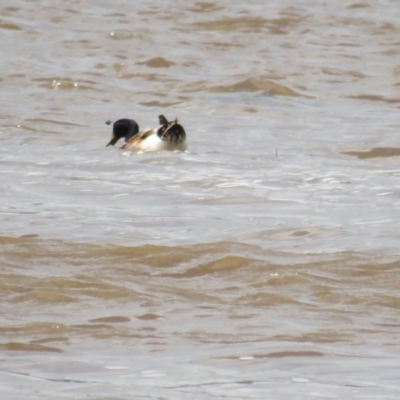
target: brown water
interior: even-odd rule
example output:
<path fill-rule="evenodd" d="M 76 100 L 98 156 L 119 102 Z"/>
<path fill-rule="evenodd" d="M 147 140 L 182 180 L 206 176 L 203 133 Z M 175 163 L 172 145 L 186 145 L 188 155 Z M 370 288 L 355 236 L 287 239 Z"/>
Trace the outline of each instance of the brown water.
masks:
<path fill-rule="evenodd" d="M 229 2 L 148 1 L 144 2 L 68 0 L 64 2 L 5 0 L 0 7 L 1 58 L 0 159 L 1 182 L 0 399 L 252 399 L 399 399 L 400 257 L 400 174 L 399 163 L 400 9 L 397 1 L 264 1 Z M 188 153 L 135 153 L 105 146 L 111 134 L 104 120 L 134 117 L 143 128 L 156 125 L 159 113 L 178 118 L 188 132 Z"/>

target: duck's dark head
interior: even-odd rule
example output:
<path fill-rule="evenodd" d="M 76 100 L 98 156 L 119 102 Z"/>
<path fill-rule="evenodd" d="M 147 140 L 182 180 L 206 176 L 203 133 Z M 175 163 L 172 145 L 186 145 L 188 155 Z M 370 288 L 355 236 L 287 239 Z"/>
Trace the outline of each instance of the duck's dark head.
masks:
<path fill-rule="evenodd" d="M 113 125 L 113 129 L 112 138 L 106 146 L 113 145 L 117 143 L 119 139 L 124 138 L 126 143 L 139 132 L 139 126 L 134 120 L 130 119 L 121 119 L 116 121 Z M 110 124 L 110 122 L 108 121 L 105 123 Z"/>

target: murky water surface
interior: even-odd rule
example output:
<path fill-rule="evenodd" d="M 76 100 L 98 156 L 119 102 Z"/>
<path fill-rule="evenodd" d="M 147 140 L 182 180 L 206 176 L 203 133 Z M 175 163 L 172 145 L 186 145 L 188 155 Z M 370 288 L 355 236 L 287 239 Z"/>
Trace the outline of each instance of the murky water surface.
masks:
<path fill-rule="evenodd" d="M 0 159 L 1 187 L 0 218 L 0 398 L 10 399 L 230 399 L 398 399 L 400 395 L 399 371 L 400 245 L 399 43 L 400 11 L 397 1 L 246 1 L 100 1 L 68 0 L 63 2 L 4 0 L 0 9 L 1 56 Z M 136 119 L 142 128 L 154 126 L 160 113 L 172 119 L 178 117 L 188 134 L 189 152 L 139 153 L 106 147 L 111 131 L 104 121 L 127 117 Z"/>

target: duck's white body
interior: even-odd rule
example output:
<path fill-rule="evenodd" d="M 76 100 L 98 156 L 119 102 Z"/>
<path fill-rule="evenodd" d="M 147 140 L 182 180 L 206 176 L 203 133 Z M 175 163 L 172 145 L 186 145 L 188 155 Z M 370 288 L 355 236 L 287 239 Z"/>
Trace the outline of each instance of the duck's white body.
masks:
<path fill-rule="evenodd" d="M 163 151 L 165 150 L 172 151 L 176 150 L 181 151 L 185 151 L 187 148 L 187 144 L 186 139 L 177 143 L 161 139 L 157 134 L 159 128 L 154 128 L 152 129 L 148 129 L 140 133 L 129 141 L 123 144 L 122 148 L 131 149 L 135 149 L 146 152 L 151 151 Z"/>

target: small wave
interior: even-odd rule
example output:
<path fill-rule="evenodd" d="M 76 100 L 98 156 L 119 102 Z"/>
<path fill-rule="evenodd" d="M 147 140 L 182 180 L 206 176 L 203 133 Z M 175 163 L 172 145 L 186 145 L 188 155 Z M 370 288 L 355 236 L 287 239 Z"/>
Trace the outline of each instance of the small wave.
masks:
<path fill-rule="evenodd" d="M 235 300 L 235 303 L 242 305 L 246 305 L 252 307 L 259 307 L 285 305 L 301 305 L 301 302 L 295 299 L 285 295 L 274 293 L 260 292 L 262 293 L 253 293 L 242 296 Z"/>
<path fill-rule="evenodd" d="M 216 86 L 211 87 L 208 91 L 220 93 L 239 92 L 262 92 L 268 95 L 279 95 L 296 97 L 305 96 L 283 85 L 278 84 L 270 80 L 256 77 L 251 77 L 232 84 Z"/>
<path fill-rule="evenodd" d="M 360 95 L 357 95 L 347 96 L 348 98 L 362 100 L 373 101 L 384 102 L 389 104 L 393 104 L 400 103 L 400 99 L 392 98 L 388 98 L 384 96 L 380 95 L 370 94 L 364 94 Z"/>
<path fill-rule="evenodd" d="M 174 65 L 175 65 L 175 63 L 166 59 L 162 57 L 156 57 L 145 61 L 139 62 L 136 64 L 140 65 L 144 65 L 148 67 L 155 68 L 168 68 Z"/>
<path fill-rule="evenodd" d="M 53 290 L 35 290 L 35 291 L 15 297 L 13 301 L 16 302 L 28 302 L 49 303 L 71 303 L 77 301 L 73 297 L 58 292 Z"/>
<path fill-rule="evenodd" d="M 60 121 L 51 119 L 41 118 L 29 118 L 24 121 L 35 124 L 52 124 L 66 126 L 75 126 L 80 127 L 83 125 L 67 121 Z"/>
<path fill-rule="evenodd" d="M 42 77 L 38 79 L 33 79 L 33 81 L 41 82 L 39 86 L 45 88 L 56 90 L 96 90 L 95 86 L 95 82 L 91 81 L 81 81 L 83 80 L 77 81 L 72 80 L 69 78 L 47 78 L 43 79 Z"/>
<path fill-rule="evenodd" d="M 9 30 L 20 30 L 23 29 L 19 26 L 13 23 L 8 22 L 0 21 L 0 29 Z"/>
<path fill-rule="evenodd" d="M 218 6 L 215 4 L 211 2 L 207 2 L 201 1 L 203 2 L 199 2 L 189 8 L 189 9 L 191 12 L 202 13 L 208 13 L 213 11 L 214 12 L 218 10 L 222 10 L 225 8 L 222 6 Z"/>
<path fill-rule="evenodd" d="M 93 319 L 90 319 L 89 322 L 94 323 L 103 323 L 107 324 L 112 323 L 121 323 L 130 322 L 130 319 L 126 317 L 122 316 L 112 316 L 108 317 L 105 317 Z"/>
<path fill-rule="evenodd" d="M 340 153 L 343 154 L 351 156 L 354 156 L 360 159 L 379 158 L 383 158 L 396 157 L 400 156 L 400 148 L 394 148 L 376 147 L 378 148 L 373 148 L 369 150 L 361 151 L 344 151 Z"/>
<path fill-rule="evenodd" d="M 157 100 L 155 101 L 151 101 L 139 102 L 138 104 L 142 106 L 149 107 L 156 107 L 165 108 L 172 107 L 175 105 L 179 104 L 179 102 L 161 102 Z"/>
<path fill-rule="evenodd" d="M 291 350 L 293 351 L 287 351 L 273 352 L 265 354 L 258 354 L 254 355 L 254 358 L 275 358 L 294 357 L 321 357 L 325 354 L 318 351 L 307 350 L 301 351 L 297 351 Z"/>
<path fill-rule="evenodd" d="M 30 344 L 23 343 L 17 342 L 8 342 L 10 343 L 0 344 L 0 349 L 6 350 L 9 351 L 17 351 L 38 352 L 55 352 L 59 353 L 63 352 L 63 350 L 53 347 L 30 343 Z"/>
<path fill-rule="evenodd" d="M 232 32 L 238 31 L 245 32 L 259 32 L 265 29 L 274 34 L 285 34 L 288 29 L 298 25 L 299 19 L 291 17 L 285 17 L 272 19 L 268 19 L 257 16 L 243 16 L 245 17 L 228 18 L 212 21 L 208 21 L 196 23 L 195 26 L 198 30 Z"/>

